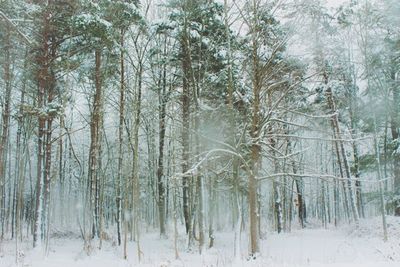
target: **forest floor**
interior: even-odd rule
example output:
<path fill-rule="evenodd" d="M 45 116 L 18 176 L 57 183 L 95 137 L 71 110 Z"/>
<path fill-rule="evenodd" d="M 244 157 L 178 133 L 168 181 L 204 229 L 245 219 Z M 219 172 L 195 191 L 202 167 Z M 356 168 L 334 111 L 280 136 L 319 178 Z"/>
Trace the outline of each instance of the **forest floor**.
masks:
<path fill-rule="evenodd" d="M 185 250 L 185 240 L 183 236 L 179 238 L 179 260 L 175 259 L 173 238 L 165 239 L 160 239 L 157 233 L 142 234 L 141 243 L 142 258 L 139 265 L 137 260 L 136 243 L 130 242 L 128 249 L 128 260 L 122 260 L 122 247 L 115 246 L 115 241 L 104 241 L 102 250 L 95 249 L 89 257 L 84 251 L 82 240 L 75 234 L 60 235 L 51 239 L 48 255 L 45 257 L 42 249 L 30 249 L 31 242 L 21 243 L 19 257 L 19 264 L 15 264 L 15 241 L 4 241 L 0 249 L 0 266 L 31 266 L 44 267 L 79 266 L 90 267 L 155 266 L 159 267 L 180 266 L 208 266 L 212 267 L 223 266 L 307 267 L 400 267 L 400 218 L 388 217 L 388 227 L 389 239 L 386 243 L 382 239 L 382 231 L 379 217 L 371 219 L 362 220 L 358 228 L 353 225 L 347 225 L 337 228 L 330 226 L 326 229 L 309 224 L 308 228 L 301 230 L 294 230 L 290 233 L 276 234 L 269 234 L 266 239 L 261 241 L 261 255 L 255 260 L 247 260 L 245 256 L 238 260 L 233 256 L 233 232 L 216 233 L 215 247 L 204 251 L 202 255 L 195 251 L 189 252 Z M 243 255 L 246 255 L 247 245 L 247 237 L 242 235 L 242 247 Z"/>

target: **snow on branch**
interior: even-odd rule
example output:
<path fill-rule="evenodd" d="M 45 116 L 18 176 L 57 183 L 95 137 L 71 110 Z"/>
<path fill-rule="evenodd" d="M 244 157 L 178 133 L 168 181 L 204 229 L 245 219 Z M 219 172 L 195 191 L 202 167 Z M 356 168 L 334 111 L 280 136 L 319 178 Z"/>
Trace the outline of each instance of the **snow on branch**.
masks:
<path fill-rule="evenodd" d="M 308 140 L 325 141 L 344 142 L 355 142 L 365 140 L 373 139 L 373 137 L 372 136 L 368 136 L 356 138 L 346 139 L 325 138 L 317 137 L 308 137 L 295 135 L 281 134 L 271 134 L 268 136 L 275 137 L 279 137 L 292 138 Z"/>
<path fill-rule="evenodd" d="M 328 180 L 326 179 L 341 180 L 348 180 L 348 178 L 339 177 L 334 175 L 324 174 L 316 174 L 318 173 L 312 174 L 308 174 L 288 173 L 277 173 L 268 175 L 264 176 L 258 177 L 256 179 L 261 181 L 262 180 L 274 179 L 279 177 L 288 176 L 295 178 L 312 178 L 323 179 Z M 392 178 L 388 177 L 390 178 L 386 178 L 379 181 L 373 180 L 367 180 L 357 179 L 357 181 L 372 183 L 379 183 L 386 180 L 390 180 Z"/>
<path fill-rule="evenodd" d="M 195 174 L 198 168 L 212 155 L 218 153 L 223 153 L 230 154 L 242 160 L 246 167 L 246 169 L 249 169 L 246 162 L 242 156 L 238 153 L 234 151 L 225 149 L 221 149 L 219 148 L 217 149 L 213 149 L 207 152 L 203 158 L 194 165 L 188 170 L 184 173 L 180 174 L 177 175 L 184 177 L 186 177 Z"/>
<path fill-rule="evenodd" d="M 20 31 L 16 25 L 12 22 L 10 18 L 8 18 L 0 9 L 0 17 L 4 19 L 4 21 L 10 25 L 18 34 L 27 44 L 31 46 L 33 43 L 25 34 Z"/>

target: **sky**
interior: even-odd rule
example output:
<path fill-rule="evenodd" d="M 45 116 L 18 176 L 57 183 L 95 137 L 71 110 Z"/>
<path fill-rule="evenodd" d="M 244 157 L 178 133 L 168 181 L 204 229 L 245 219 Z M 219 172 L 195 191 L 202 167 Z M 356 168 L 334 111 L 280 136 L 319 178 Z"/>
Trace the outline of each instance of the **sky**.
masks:
<path fill-rule="evenodd" d="M 326 0 L 327 6 L 330 7 L 337 7 L 341 5 L 343 3 L 348 1 L 346 0 Z"/>

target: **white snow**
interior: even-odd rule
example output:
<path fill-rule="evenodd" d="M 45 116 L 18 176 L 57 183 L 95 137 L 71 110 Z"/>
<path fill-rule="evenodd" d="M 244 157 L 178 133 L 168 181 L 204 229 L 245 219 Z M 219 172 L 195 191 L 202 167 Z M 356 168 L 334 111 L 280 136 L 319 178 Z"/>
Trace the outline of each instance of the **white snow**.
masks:
<path fill-rule="evenodd" d="M 185 250 L 186 239 L 182 232 L 179 236 L 179 259 L 175 259 L 172 233 L 169 239 L 160 239 L 157 233 L 143 234 L 141 240 L 142 261 L 138 264 L 137 257 L 137 248 L 134 242 L 129 243 L 127 260 L 122 259 L 123 247 L 115 246 L 115 240 L 104 241 L 101 251 L 96 248 L 89 257 L 83 250 L 83 242 L 75 235 L 69 238 L 63 237 L 51 239 L 49 252 L 46 257 L 41 249 L 32 250 L 30 242 L 21 243 L 19 257 L 19 264 L 15 265 L 15 241 L 5 241 L 0 247 L 0 266 L 25 266 L 50 267 L 73 266 L 96 267 L 149 266 L 194 266 L 258 266 L 281 267 L 400 267 L 400 218 L 388 217 L 388 225 L 389 239 L 386 243 L 382 239 L 381 221 L 379 217 L 366 220 L 361 220 L 359 228 L 353 225 L 344 225 L 338 228 L 331 226 L 326 229 L 316 227 L 300 230 L 294 230 L 290 233 L 276 234 L 268 234 L 267 239 L 261 242 L 261 255 L 255 260 L 247 261 L 246 256 L 247 241 L 243 232 L 242 237 L 242 260 L 236 261 L 233 252 L 234 232 L 215 232 L 215 247 L 207 250 L 200 256 L 196 247 L 190 252 Z M 91 244 L 98 247 L 98 239 Z"/>

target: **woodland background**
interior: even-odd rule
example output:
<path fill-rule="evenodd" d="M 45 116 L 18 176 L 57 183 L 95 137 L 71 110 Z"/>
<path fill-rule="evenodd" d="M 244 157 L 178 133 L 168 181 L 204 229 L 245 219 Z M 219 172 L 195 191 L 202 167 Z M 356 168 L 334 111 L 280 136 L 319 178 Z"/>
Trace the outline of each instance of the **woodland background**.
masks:
<path fill-rule="evenodd" d="M 2 0 L 0 4 L 0 88 L 1 92 L 0 179 L 0 241 L 32 242 L 33 247 L 47 246 L 53 235 L 62 232 L 79 234 L 88 255 L 105 240 L 113 240 L 128 256 L 127 243 L 134 240 L 140 260 L 141 235 L 146 232 L 159 232 L 161 237 L 177 241 L 179 229 L 184 228 L 188 249 L 201 252 L 214 245 L 216 232 L 226 229 L 234 230 L 234 249 L 239 254 L 241 233 L 249 238 L 248 256 L 258 256 L 260 239 L 268 238 L 267 231 L 289 232 L 293 226 L 304 228 L 312 222 L 325 226 L 358 225 L 360 218 L 378 216 L 382 217 L 383 238 L 387 240 L 386 215 L 400 216 L 400 15 L 400 3 L 394 0 L 375 1 L 351 0 L 334 6 L 318 0 L 244 0 L 240 1 L 186 0 L 151 1 L 71 0 Z"/>

